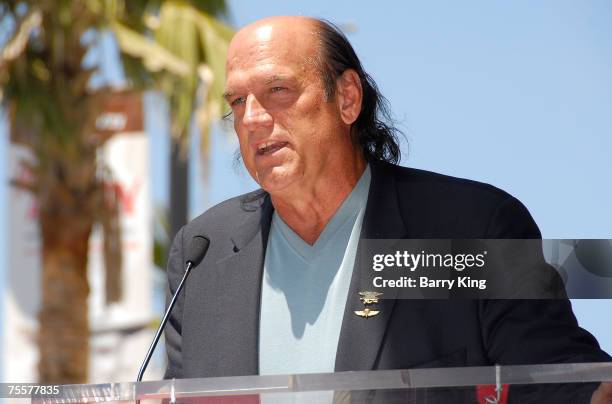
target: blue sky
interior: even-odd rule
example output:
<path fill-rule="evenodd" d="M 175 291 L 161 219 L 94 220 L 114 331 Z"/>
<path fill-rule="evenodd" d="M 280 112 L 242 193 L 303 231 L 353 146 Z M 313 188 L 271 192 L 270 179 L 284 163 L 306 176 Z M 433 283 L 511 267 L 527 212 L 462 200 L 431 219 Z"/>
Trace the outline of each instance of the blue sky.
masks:
<path fill-rule="evenodd" d="M 491 183 L 517 196 L 530 210 L 547 238 L 612 238 L 612 23 L 612 4 L 608 1 L 495 1 L 373 2 L 314 0 L 307 2 L 229 0 L 230 20 L 235 27 L 269 15 L 296 14 L 323 17 L 341 25 L 350 24 L 357 29 L 348 35 L 364 64 L 389 100 L 398 123 L 407 136 L 403 164 Z M 236 147 L 234 136 L 217 129 L 213 131 L 213 145 L 208 187 L 203 187 L 197 164 L 192 169 L 190 210 L 194 216 L 213 204 L 255 186 L 243 169 L 233 169 L 231 156 Z M 167 197 L 165 121 L 162 107 L 149 95 L 146 127 L 152 138 L 152 173 L 153 197 L 157 204 L 163 204 Z M 575 308 L 581 323 L 596 334 L 608 351 L 612 351 L 612 327 L 605 319 L 612 308 L 612 301 L 575 301 Z M 0 270 L 4 274 L 7 260 L 6 185 L 1 185 L 0 194 Z M 0 128 L 0 179 L 6 184 L 6 137 Z M 115 69 L 111 60 L 106 69 Z"/>

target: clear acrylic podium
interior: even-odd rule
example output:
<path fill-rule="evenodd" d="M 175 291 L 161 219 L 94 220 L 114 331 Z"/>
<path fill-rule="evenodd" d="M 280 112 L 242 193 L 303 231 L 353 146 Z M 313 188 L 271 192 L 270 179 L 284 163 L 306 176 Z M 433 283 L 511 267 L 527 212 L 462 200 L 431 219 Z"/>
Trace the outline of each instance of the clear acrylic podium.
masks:
<path fill-rule="evenodd" d="M 326 374 L 314 374 L 228 377 L 153 381 L 61 386 L 58 396 L 33 398 L 32 403 L 92 403 L 96 402 L 185 403 L 219 404 L 292 403 L 457 403 L 484 403 L 488 404 L 514 402 L 523 403 L 588 403 L 593 390 L 603 381 L 612 381 L 612 363 L 573 364 L 447 368 L 343 372 Z"/>

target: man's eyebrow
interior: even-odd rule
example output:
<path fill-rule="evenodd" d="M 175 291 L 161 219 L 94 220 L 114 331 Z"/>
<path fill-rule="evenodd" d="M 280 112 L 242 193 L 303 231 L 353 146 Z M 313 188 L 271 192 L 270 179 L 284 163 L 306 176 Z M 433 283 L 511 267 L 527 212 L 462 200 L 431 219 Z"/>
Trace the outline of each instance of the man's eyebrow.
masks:
<path fill-rule="evenodd" d="M 287 77 L 289 76 L 276 74 L 266 78 L 264 81 L 265 84 L 268 85 L 277 81 L 283 81 L 289 78 Z"/>
<path fill-rule="evenodd" d="M 275 74 L 265 78 L 263 82 L 264 82 L 265 85 L 273 84 L 272 83 L 280 81 L 285 81 L 291 78 L 291 77 L 286 75 L 280 74 Z M 231 90 L 227 90 L 222 95 L 225 99 L 229 99 L 231 97 L 235 95 L 235 92 Z"/>

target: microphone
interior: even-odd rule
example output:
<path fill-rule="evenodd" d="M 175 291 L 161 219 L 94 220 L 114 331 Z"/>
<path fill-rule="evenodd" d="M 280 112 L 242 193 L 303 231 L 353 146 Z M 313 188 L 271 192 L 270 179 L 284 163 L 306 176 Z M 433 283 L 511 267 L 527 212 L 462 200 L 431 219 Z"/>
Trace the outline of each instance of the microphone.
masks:
<path fill-rule="evenodd" d="M 141 381 L 147 366 L 152 356 L 154 350 L 159 340 L 167 322 L 170 314 L 189 274 L 192 268 L 198 265 L 205 256 L 210 244 L 210 240 L 204 236 L 199 235 L 192 238 L 187 254 L 185 262 L 186 267 L 183 277 L 176 290 L 170 302 L 147 353 L 138 373 L 137 380 L 139 382 Z"/>

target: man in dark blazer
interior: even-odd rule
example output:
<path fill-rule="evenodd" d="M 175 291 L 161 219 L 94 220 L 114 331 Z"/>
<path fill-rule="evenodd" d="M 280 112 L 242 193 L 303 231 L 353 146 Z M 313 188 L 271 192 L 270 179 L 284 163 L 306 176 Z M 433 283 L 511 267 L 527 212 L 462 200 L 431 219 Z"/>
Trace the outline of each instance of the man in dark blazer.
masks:
<path fill-rule="evenodd" d="M 166 378 L 254 375 L 259 373 L 259 341 L 262 280 L 273 212 L 306 242 L 312 245 L 369 165 L 371 180 L 359 238 L 399 239 L 404 238 L 540 238 L 539 230 L 525 207 L 515 198 L 490 185 L 397 166 L 399 149 L 393 128 L 380 119 L 385 115 L 383 100 L 346 39 L 332 25 L 316 20 L 294 17 L 278 17 L 254 23 L 237 33 L 228 52 L 226 98 L 231 107 L 245 167 L 263 189 L 220 203 L 184 227 L 175 237 L 168 262 L 169 292 L 173 294 L 182 275 L 186 250 L 193 235 L 204 235 L 211 239 L 207 255 L 192 273 L 170 319 L 166 332 L 168 363 Z M 359 265 L 354 265 L 335 358 L 335 371 L 432 367 L 531 364 L 606 361 L 610 359 L 590 334 L 578 326 L 568 300 L 533 301 L 509 300 L 418 300 L 382 299 L 378 305 L 380 314 L 364 320 L 352 313 L 363 308 L 359 298 Z"/>

